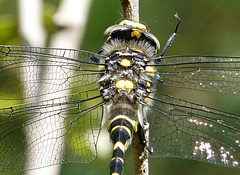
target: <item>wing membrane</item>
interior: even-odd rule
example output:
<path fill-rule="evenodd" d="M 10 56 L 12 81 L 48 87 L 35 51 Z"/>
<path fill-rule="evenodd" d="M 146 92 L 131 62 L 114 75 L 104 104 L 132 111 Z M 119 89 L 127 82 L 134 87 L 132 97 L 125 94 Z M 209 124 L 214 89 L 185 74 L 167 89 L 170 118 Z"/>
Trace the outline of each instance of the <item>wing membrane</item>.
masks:
<path fill-rule="evenodd" d="M 92 62 L 90 58 L 97 54 L 80 50 L 62 49 L 48 48 L 9 46 L 0 46 L 0 88 L 3 93 L 0 93 L 0 99 L 17 99 L 38 97 L 70 89 L 73 89 L 94 83 L 95 83 L 100 73 L 98 65 Z M 99 55 L 98 57 L 104 58 Z"/>
<path fill-rule="evenodd" d="M 153 148 L 153 157 L 176 157 L 194 159 L 225 166 L 235 167 L 239 167 L 240 157 L 240 116 L 211 108 L 186 101 L 173 97 L 165 95 L 156 92 L 154 97 L 150 97 L 153 102 L 153 106 L 149 105 L 148 115 L 148 119 L 150 123 L 150 144 Z"/>
<path fill-rule="evenodd" d="M 0 171 L 20 171 L 39 168 L 57 164 L 87 162 L 94 160 L 97 155 L 96 150 L 96 146 L 102 118 L 102 98 L 99 94 L 99 91 L 90 90 L 79 93 L 70 95 L 69 97 L 62 97 L 26 104 L 4 108 L 0 108 Z"/>
<path fill-rule="evenodd" d="M 240 68 L 240 57 L 201 56 L 171 56 L 157 59 L 159 62 L 158 66 L 158 70 L 163 81 L 163 85 L 170 86 L 200 90 L 204 91 L 238 95 L 240 94 L 240 78 L 239 74 Z"/>

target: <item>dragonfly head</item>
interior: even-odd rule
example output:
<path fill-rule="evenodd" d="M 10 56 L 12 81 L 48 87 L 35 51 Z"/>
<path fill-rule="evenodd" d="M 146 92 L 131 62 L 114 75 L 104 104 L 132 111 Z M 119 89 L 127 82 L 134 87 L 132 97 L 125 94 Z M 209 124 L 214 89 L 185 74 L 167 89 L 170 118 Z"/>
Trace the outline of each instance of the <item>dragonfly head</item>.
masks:
<path fill-rule="evenodd" d="M 115 50 L 124 49 L 124 47 L 130 47 L 132 50 L 139 51 L 145 50 L 145 55 L 149 57 L 152 57 L 156 55 L 160 49 L 160 44 L 158 40 L 153 34 L 149 33 L 145 25 L 144 25 L 140 23 L 136 23 L 132 21 L 127 20 L 123 20 L 123 21 L 116 25 L 111 26 L 105 30 L 103 37 L 106 44 L 111 43 L 115 43 L 110 45 L 116 45 L 119 48 L 114 48 Z M 151 49 L 146 49 L 146 48 L 150 48 Z"/>

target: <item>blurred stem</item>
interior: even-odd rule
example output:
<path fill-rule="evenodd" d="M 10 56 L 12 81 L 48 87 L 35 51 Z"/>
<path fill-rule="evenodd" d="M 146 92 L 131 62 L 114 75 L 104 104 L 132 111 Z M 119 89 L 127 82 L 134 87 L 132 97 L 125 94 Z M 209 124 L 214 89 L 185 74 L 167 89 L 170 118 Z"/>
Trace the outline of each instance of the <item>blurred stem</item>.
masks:
<path fill-rule="evenodd" d="M 81 45 L 84 35 L 87 21 L 89 14 L 91 4 L 92 0 L 61 0 L 58 10 L 54 16 L 53 20 L 54 20 L 55 24 L 61 27 L 62 29 L 51 36 L 50 46 L 52 47 L 71 48 L 77 49 Z"/>
<path fill-rule="evenodd" d="M 27 45 L 34 46 L 45 46 L 46 40 L 46 33 L 44 28 L 43 27 L 41 15 L 43 2 L 41 1 L 43 0 L 30 0 L 32 1 L 26 0 L 19 0 L 18 4 L 19 6 L 19 22 L 20 32 L 22 37 Z"/>

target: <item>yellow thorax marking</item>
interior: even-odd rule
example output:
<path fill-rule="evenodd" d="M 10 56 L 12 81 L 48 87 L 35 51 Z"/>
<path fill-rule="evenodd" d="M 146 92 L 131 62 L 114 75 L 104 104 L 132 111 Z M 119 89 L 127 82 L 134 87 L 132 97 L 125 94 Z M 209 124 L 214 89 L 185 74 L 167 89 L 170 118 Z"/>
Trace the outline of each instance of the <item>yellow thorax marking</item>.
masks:
<path fill-rule="evenodd" d="M 134 87 L 133 82 L 129 80 L 125 80 L 125 88 L 128 89 L 133 89 Z"/>
<path fill-rule="evenodd" d="M 147 87 L 151 87 L 151 83 L 149 82 L 147 82 Z"/>
<path fill-rule="evenodd" d="M 125 88 L 128 89 L 133 89 L 134 87 L 134 85 L 132 81 L 130 80 L 125 80 L 121 79 L 117 81 L 116 84 L 116 88 L 121 89 Z"/>
<path fill-rule="evenodd" d="M 154 77 L 155 75 L 156 70 L 155 69 L 153 66 L 146 66 L 145 70 L 147 75 L 151 75 L 149 76 Z"/>
<path fill-rule="evenodd" d="M 123 89 L 125 85 L 125 80 L 118 80 L 116 83 L 116 88 L 121 89 Z"/>
<path fill-rule="evenodd" d="M 120 64 L 124 67 L 129 67 L 131 65 L 131 61 L 128 59 L 122 59 Z"/>
<path fill-rule="evenodd" d="M 141 36 L 141 31 L 140 31 L 136 29 L 131 32 L 131 37 L 137 36 L 136 37 L 138 40 Z"/>
<path fill-rule="evenodd" d="M 151 100 L 152 99 L 146 98 L 145 97 L 144 101 L 147 105 Z"/>

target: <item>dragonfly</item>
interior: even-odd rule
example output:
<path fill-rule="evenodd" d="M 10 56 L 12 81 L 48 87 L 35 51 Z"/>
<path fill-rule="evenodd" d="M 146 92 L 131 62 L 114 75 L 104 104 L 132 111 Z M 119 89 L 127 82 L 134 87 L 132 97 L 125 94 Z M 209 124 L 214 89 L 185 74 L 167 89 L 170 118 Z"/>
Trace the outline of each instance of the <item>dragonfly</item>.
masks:
<path fill-rule="evenodd" d="M 112 158 L 110 162 L 110 174 L 123 174 L 123 156 L 133 137 L 139 137 L 141 143 L 149 152 L 149 157 L 174 157 L 190 159 L 216 164 L 222 166 L 239 168 L 240 154 L 240 115 L 216 109 L 199 104 L 164 93 L 160 92 L 163 87 L 174 87 L 222 94 L 239 95 L 240 91 L 239 81 L 240 57 L 179 55 L 173 56 L 163 56 L 175 37 L 181 20 L 159 57 L 157 54 L 160 48 L 160 44 L 155 36 L 148 32 L 147 28 L 142 24 L 125 20 L 120 23 L 109 27 L 104 33 L 105 42 L 102 48 L 96 53 L 82 50 L 34 47 L 12 46 L 0 46 L 0 163 L 0 171 L 9 172 L 23 171 L 67 163 L 86 163 L 95 160 L 98 155 L 97 146 L 99 135 L 106 125 L 114 145 Z M 149 122 L 149 139 L 146 139 L 143 127 L 145 121 Z M 18 104 L 9 105 L 10 102 Z"/>

